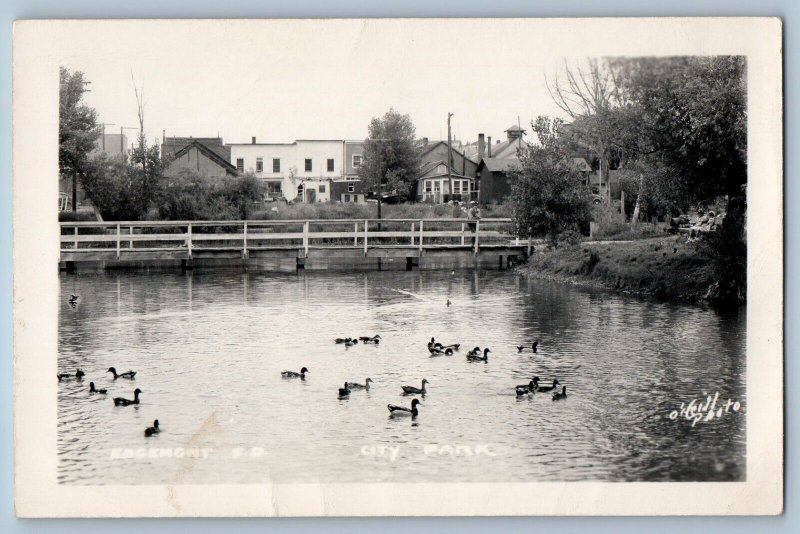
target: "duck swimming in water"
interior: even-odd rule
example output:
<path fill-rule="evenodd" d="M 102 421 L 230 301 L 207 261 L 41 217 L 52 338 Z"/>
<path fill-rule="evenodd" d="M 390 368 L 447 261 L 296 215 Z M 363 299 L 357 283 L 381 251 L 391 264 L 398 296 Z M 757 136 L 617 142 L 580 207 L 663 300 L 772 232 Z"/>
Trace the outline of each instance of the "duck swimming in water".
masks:
<path fill-rule="evenodd" d="M 532 343 L 531 347 L 531 351 L 535 354 L 538 350 L 538 346 L 540 341 L 537 339 Z M 528 347 L 522 346 L 517 346 L 518 352 L 522 352 Z"/>
<path fill-rule="evenodd" d="M 376 335 L 372 337 L 365 336 L 361 336 L 357 339 L 359 340 L 363 343 L 372 343 L 377 344 L 379 343 L 381 339 L 381 335 Z"/>
<path fill-rule="evenodd" d="M 90 393 L 107 394 L 107 389 L 97 389 L 95 388 L 95 384 L 94 382 L 90 382 Z"/>
<path fill-rule="evenodd" d="M 479 356 L 481 354 L 481 350 L 480 347 L 477 346 L 472 349 L 473 350 L 468 351 L 467 355 L 468 357 L 471 355 L 475 355 Z"/>
<path fill-rule="evenodd" d="M 453 354 L 453 348 L 431 347 L 429 345 L 429 351 L 431 354 L 431 356 L 448 355 L 448 356 Z"/>
<path fill-rule="evenodd" d="M 147 427 L 144 432 L 145 437 L 150 437 L 161 432 L 161 430 L 159 426 L 159 420 L 155 419 L 152 427 Z"/>
<path fill-rule="evenodd" d="M 524 384 L 515 386 L 515 391 L 517 396 L 522 396 L 522 395 L 535 393 L 538 385 L 538 377 L 534 377 L 528 384 Z"/>
<path fill-rule="evenodd" d="M 423 379 L 421 383 L 421 388 L 417 388 L 412 386 L 402 386 L 403 391 L 405 395 L 412 394 L 419 394 L 426 395 L 426 384 L 430 384 L 427 379 Z"/>
<path fill-rule="evenodd" d="M 566 399 L 567 395 L 566 386 L 563 386 L 562 390 L 563 391 L 559 393 L 557 392 L 553 394 L 552 399 L 553 401 Z"/>
<path fill-rule="evenodd" d="M 58 381 L 67 380 L 74 378 L 77 380 L 82 380 L 85 374 L 80 368 L 74 375 L 66 374 L 68 373 L 57 374 Z"/>
<path fill-rule="evenodd" d="M 480 352 L 479 348 L 477 353 L 473 351 L 467 354 L 467 359 L 471 361 L 483 361 L 488 362 L 488 353 L 492 351 L 488 348 L 483 349 L 483 356 L 480 356 Z"/>
<path fill-rule="evenodd" d="M 346 387 L 351 390 L 356 389 L 360 389 L 369 390 L 370 388 L 370 383 L 374 383 L 371 378 L 366 378 L 365 384 L 361 384 L 353 382 L 347 382 Z"/>
<path fill-rule="evenodd" d="M 343 388 L 339 388 L 338 391 L 339 398 L 348 397 L 351 391 L 349 387 L 347 382 L 345 382 Z"/>
<path fill-rule="evenodd" d="M 139 398 L 139 394 L 143 392 L 137 387 L 134 391 L 134 399 L 132 400 L 127 399 L 119 397 L 113 399 L 115 406 L 122 406 L 137 405 L 140 403 Z"/>
<path fill-rule="evenodd" d="M 341 344 L 349 342 L 352 342 L 352 338 L 348 337 L 349 338 L 337 338 L 334 340 L 336 344 Z"/>
<path fill-rule="evenodd" d="M 408 416 L 415 417 L 419 414 L 417 407 L 420 403 L 419 399 L 413 399 L 411 403 L 411 408 L 388 404 L 387 407 L 390 412 L 390 416 Z"/>
<path fill-rule="evenodd" d="M 280 375 L 284 378 L 300 378 L 301 380 L 305 380 L 305 374 L 310 372 L 306 367 L 303 367 L 299 373 L 291 371 L 282 371 Z"/>
<path fill-rule="evenodd" d="M 110 367 L 107 372 L 111 372 L 115 380 L 119 378 L 131 379 L 131 380 L 135 378 L 136 372 L 131 370 L 118 374 L 114 367 Z"/>
<path fill-rule="evenodd" d="M 538 386 L 537 384 L 537 391 L 540 392 L 549 392 L 555 390 L 558 385 L 560 385 L 559 381 L 556 379 L 553 380 L 553 385 L 551 386 Z"/>
<path fill-rule="evenodd" d="M 345 341 L 344 345 L 347 347 L 353 346 L 354 345 L 358 343 L 358 339 L 350 339 L 349 341 Z"/>

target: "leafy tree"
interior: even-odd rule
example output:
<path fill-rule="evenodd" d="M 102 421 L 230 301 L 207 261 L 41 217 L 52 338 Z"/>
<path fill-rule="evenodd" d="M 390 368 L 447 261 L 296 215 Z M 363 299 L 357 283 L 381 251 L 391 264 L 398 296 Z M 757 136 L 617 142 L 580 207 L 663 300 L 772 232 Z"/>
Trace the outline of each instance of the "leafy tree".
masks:
<path fill-rule="evenodd" d="M 83 95 L 87 91 L 86 86 L 88 82 L 81 71 L 72 72 L 61 66 L 60 71 L 59 126 L 59 170 L 60 174 L 71 178 L 73 186 L 72 210 L 77 210 L 77 180 L 85 175 L 90 164 L 88 155 L 93 150 L 96 141 L 101 134 L 101 128 L 97 123 L 97 114 L 95 110 L 82 102 Z"/>
<path fill-rule="evenodd" d="M 247 219 L 253 203 L 263 198 L 263 185 L 252 173 L 243 176 L 220 178 L 210 178 L 187 169 L 175 176 L 164 180 L 155 203 L 155 216 L 162 220 L 226 220 Z"/>
<path fill-rule="evenodd" d="M 414 198 L 414 186 L 418 177 L 420 165 L 420 155 L 416 144 L 415 127 L 409 115 L 400 114 L 392 108 L 380 118 L 372 118 L 368 129 L 369 137 L 365 141 L 362 163 L 358 170 L 359 177 L 370 190 L 394 191 L 399 197 L 410 200 Z M 379 218 L 380 216 L 380 197 L 379 199 Z"/>
<path fill-rule="evenodd" d="M 573 240 L 576 234 L 587 231 L 591 215 L 589 193 L 584 183 L 584 178 L 574 166 L 558 140 L 563 124 L 562 120 L 540 117 L 531 125 L 539 140 L 539 145 L 532 144 L 521 152 L 519 168 L 511 171 L 512 191 L 512 203 L 516 221 L 523 234 L 527 231 L 530 235 L 547 237 L 553 245 L 563 240 Z"/>

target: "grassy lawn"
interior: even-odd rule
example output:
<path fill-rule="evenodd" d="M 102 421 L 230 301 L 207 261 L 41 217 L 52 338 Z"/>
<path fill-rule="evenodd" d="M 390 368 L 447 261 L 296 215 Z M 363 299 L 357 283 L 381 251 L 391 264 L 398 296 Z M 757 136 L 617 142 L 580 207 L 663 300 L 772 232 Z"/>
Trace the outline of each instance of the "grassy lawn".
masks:
<path fill-rule="evenodd" d="M 705 295 L 713 280 L 711 265 L 694 244 L 687 244 L 685 238 L 671 235 L 644 239 L 623 243 L 595 243 L 588 241 L 575 246 L 566 246 L 534 253 L 528 264 L 522 267 L 523 272 L 535 276 L 577 283 L 603 286 L 624 292 L 684 301 L 697 301 Z"/>

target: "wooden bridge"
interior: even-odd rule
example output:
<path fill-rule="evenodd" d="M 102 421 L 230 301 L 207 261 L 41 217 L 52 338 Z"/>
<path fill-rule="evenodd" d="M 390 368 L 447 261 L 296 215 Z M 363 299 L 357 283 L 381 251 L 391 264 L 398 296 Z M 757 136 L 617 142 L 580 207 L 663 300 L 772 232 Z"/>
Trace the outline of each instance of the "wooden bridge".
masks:
<path fill-rule="evenodd" d="M 533 246 L 529 238 L 522 240 L 514 233 L 514 224 L 510 218 L 480 219 L 474 222 L 462 219 L 270 220 L 244 221 L 79 222 L 61 222 L 60 267 L 67 270 L 89 262 L 107 267 L 178 262 L 184 269 L 204 264 L 232 264 L 255 265 L 277 259 L 294 260 L 296 267 L 303 268 L 316 260 L 318 265 L 336 263 L 345 264 L 373 258 L 381 268 L 381 259 L 392 261 L 406 258 L 406 269 L 418 266 L 424 257 L 447 266 L 447 258 L 458 258 L 458 264 L 493 264 L 502 267 L 513 259 L 528 257 Z"/>

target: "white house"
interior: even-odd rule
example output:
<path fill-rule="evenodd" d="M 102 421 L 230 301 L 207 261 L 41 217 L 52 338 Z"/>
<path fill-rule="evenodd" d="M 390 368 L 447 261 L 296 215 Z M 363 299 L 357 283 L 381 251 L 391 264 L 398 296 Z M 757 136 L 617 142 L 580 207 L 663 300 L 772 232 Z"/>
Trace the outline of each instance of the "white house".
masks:
<path fill-rule="evenodd" d="M 292 143 L 257 143 L 254 136 L 251 143 L 230 143 L 231 162 L 239 172 L 251 172 L 267 184 L 268 197 L 307 202 L 328 202 L 331 198 L 332 181 L 345 177 L 344 155 L 345 145 L 344 140 L 297 140 Z"/>

